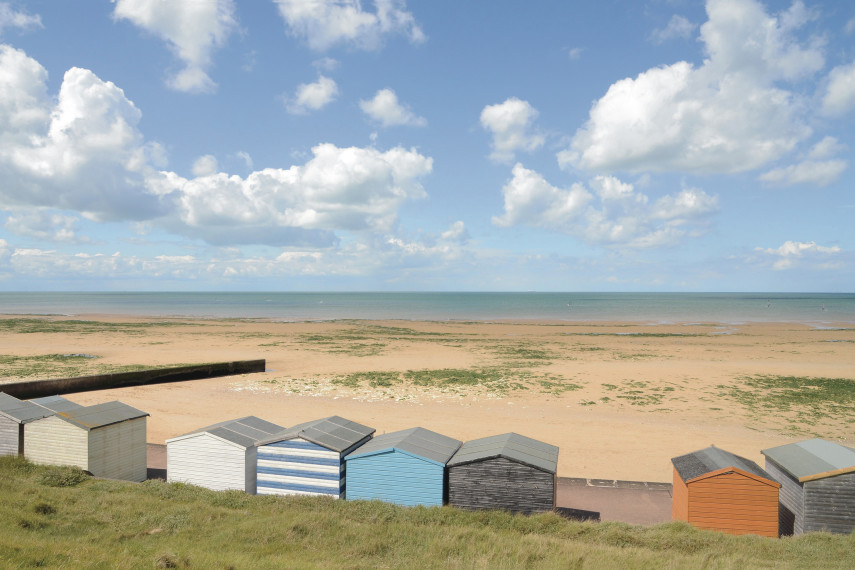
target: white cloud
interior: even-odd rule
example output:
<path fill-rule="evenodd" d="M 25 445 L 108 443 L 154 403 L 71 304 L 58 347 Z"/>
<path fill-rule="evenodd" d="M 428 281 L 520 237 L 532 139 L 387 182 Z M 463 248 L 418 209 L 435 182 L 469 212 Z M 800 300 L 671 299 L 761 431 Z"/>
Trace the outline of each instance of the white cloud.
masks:
<path fill-rule="evenodd" d="M 583 52 L 584 52 L 584 48 L 579 47 L 575 47 L 567 50 L 568 57 L 572 60 L 576 60 L 580 59 Z"/>
<path fill-rule="evenodd" d="M 822 104 L 822 109 L 825 114 L 834 116 L 841 115 L 855 108 L 855 62 L 847 65 L 835 67 L 829 74 L 829 79 L 827 89 Z"/>
<path fill-rule="evenodd" d="M 576 133 L 569 148 L 558 155 L 560 164 L 598 171 L 628 170 L 639 171 L 736 172 L 755 169 L 781 157 L 810 135 L 812 131 L 801 122 L 798 96 L 778 86 L 782 82 L 808 77 L 823 67 L 824 59 L 821 42 L 799 45 L 792 32 L 815 16 L 798 1 L 784 14 L 770 17 L 756 0 L 707 0 L 708 21 L 701 26 L 700 35 L 708 57 L 699 68 L 685 61 L 644 71 L 634 79 L 623 79 L 612 85 L 604 96 L 593 105 L 588 122 Z"/>
<path fill-rule="evenodd" d="M 590 182 L 590 190 L 578 182 L 567 189 L 552 186 L 539 174 L 518 164 L 513 169 L 513 179 L 503 188 L 505 213 L 502 217 L 493 217 L 493 224 L 504 227 L 521 225 L 559 232 L 583 239 L 587 243 L 608 247 L 639 249 L 673 245 L 686 236 L 700 235 L 705 231 L 708 217 L 718 211 L 717 198 L 709 195 L 698 189 L 685 189 L 676 195 L 662 197 L 651 206 L 647 196 L 636 191 L 633 186 L 610 176 L 597 176 Z"/>
<path fill-rule="evenodd" d="M 759 177 L 759 180 L 773 184 L 784 185 L 809 184 L 819 186 L 826 186 L 836 181 L 848 166 L 848 161 L 841 159 L 823 161 L 807 160 L 782 168 L 770 170 Z"/>
<path fill-rule="evenodd" d="M 58 96 L 54 101 L 48 97 L 46 88 L 47 72 L 23 52 L 7 46 L 0 46 L 0 67 L 5 71 L 0 78 L 0 176 L 5 182 L 0 187 L 0 207 L 40 206 L 77 211 L 92 219 L 143 219 L 155 215 L 162 207 L 158 199 L 145 191 L 145 180 L 151 162 L 159 161 L 161 150 L 157 145 L 146 144 L 137 128 L 141 113 L 116 85 L 101 80 L 89 70 L 73 68 L 65 72 Z"/>
<path fill-rule="evenodd" d="M 845 32 L 848 34 L 855 32 L 855 18 L 851 18 L 846 24 L 844 28 Z"/>
<path fill-rule="evenodd" d="M 464 222 L 458 220 L 451 225 L 448 230 L 447 230 L 441 234 L 442 239 L 462 243 L 468 241 L 469 237 L 468 231 L 466 230 Z"/>
<path fill-rule="evenodd" d="M 787 241 L 781 247 L 773 249 L 755 248 L 756 252 L 766 255 L 769 259 L 773 260 L 772 267 L 777 270 L 792 269 L 808 263 L 819 269 L 832 269 L 836 266 L 830 262 L 836 254 L 840 254 L 842 250 L 837 246 L 828 247 L 819 245 L 812 241 L 808 242 Z"/>
<path fill-rule="evenodd" d="M 192 167 L 193 176 L 202 177 L 216 174 L 218 167 L 217 159 L 212 155 L 208 154 L 200 157 L 195 161 Z"/>
<path fill-rule="evenodd" d="M 396 93 L 390 89 L 382 89 L 377 92 L 372 100 L 360 100 L 359 105 L 362 111 L 372 119 L 380 123 L 382 127 L 397 126 L 411 126 L 422 127 L 427 124 L 426 119 L 418 116 L 411 111 L 408 106 L 399 103 Z"/>
<path fill-rule="evenodd" d="M 91 241 L 87 238 L 78 236 L 76 232 L 79 219 L 73 216 L 69 216 L 41 209 L 36 209 L 14 213 L 7 218 L 5 228 L 15 234 L 40 240 L 64 243 L 86 243 Z"/>
<path fill-rule="evenodd" d="M 236 153 L 236 157 L 242 160 L 247 168 L 251 170 L 254 165 L 253 160 L 251 156 L 248 152 L 244 151 L 239 151 Z"/>
<path fill-rule="evenodd" d="M 207 93 L 216 90 L 216 84 L 206 73 L 212 62 L 212 53 L 225 44 L 228 38 L 237 27 L 234 0 L 207 0 L 202 2 L 194 0 L 112 0 L 115 4 L 113 15 L 115 19 L 124 19 L 164 40 L 176 57 L 182 61 L 185 67 L 167 80 L 167 85 L 175 90 L 194 93 Z"/>
<path fill-rule="evenodd" d="M 480 120 L 482 127 L 490 132 L 493 137 L 491 143 L 492 151 L 490 156 L 494 161 L 507 162 L 513 160 L 517 151 L 531 152 L 541 147 L 544 143 L 544 136 L 533 131 L 533 125 L 539 113 L 528 102 L 512 97 L 499 104 L 485 106 L 481 113 Z"/>
<path fill-rule="evenodd" d="M 318 79 L 315 83 L 303 84 L 299 85 L 293 98 L 286 101 L 286 106 L 289 112 L 295 114 L 304 114 L 310 111 L 317 111 L 336 99 L 339 92 L 337 84 L 333 79 L 320 75 Z"/>
<path fill-rule="evenodd" d="M 28 30 L 44 27 L 42 23 L 40 15 L 35 15 L 29 14 L 24 11 L 15 10 L 8 2 L 0 2 L 0 34 L 7 28 L 16 28 L 22 30 Z"/>
<path fill-rule="evenodd" d="M 404 34 L 413 43 L 425 42 L 425 36 L 412 15 L 407 11 L 404 0 L 375 0 L 376 13 L 363 11 L 361 0 L 275 0 L 280 13 L 291 34 L 306 41 L 310 48 L 319 51 L 327 50 L 338 44 L 345 44 L 362 49 L 369 50 L 378 49 L 381 45 L 384 37 L 391 34 Z"/>
<path fill-rule="evenodd" d="M 655 29 L 651 35 L 651 39 L 657 43 L 662 43 L 668 40 L 675 39 L 686 39 L 690 38 L 693 32 L 698 26 L 682 16 L 674 14 L 664 29 Z"/>
<path fill-rule="evenodd" d="M 846 144 L 841 143 L 836 137 L 826 136 L 812 148 L 808 155 L 809 159 L 820 160 L 834 156 L 847 150 L 848 148 Z"/>

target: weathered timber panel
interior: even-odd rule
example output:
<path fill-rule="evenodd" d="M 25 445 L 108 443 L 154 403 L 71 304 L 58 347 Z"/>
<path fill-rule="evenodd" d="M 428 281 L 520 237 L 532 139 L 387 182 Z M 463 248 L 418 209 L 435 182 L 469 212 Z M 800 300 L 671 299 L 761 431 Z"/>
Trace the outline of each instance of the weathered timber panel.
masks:
<path fill-rule="evenodd" d="M 766 471 L 782 485 L 779 494 L 779 533 L 783 536 L 803 533 L 804 513 L 804 486 L 792 476 L 767 458 L 766 463 Z"/>
<path fill-rule="evenodd" d="M 471 510 L 498 509 L 527 514 L 550 511 L 554 508 L 554 475 L 501 457 L 496 457 L 465 464 L 448 467 L 449 505 Z"/>
<path fill-rule="evenodd" d="M 26 458 L 35 463 L 53 465 L 72 465 L 77 466 L 84 470 L 89 470 L 88 457 L 88 432 L 55 416 L 51 416 L 25 424 L 25 444 L 24 453 Z"/>
<path fill-rule="evenodd" d="M 0 455 L 17 455 L 23 451 L 20 447 L 21 435 L 23 432 L 23 425 L 17 421 L 7 418 L 4 416 L 0 416 Z"/>
<path fill-rule="evenodd" d="M 147 475 L 146 458 L 146 416 L 93 429 L 89 433 L 89 470 L 94 476 L 140 482 L 145 480 Z"/>
<path fill-rule="evenodd" d="M 839 534 L 848 534 L 855 530 L 855 473 L 850 473 L 804 483 L 804 521 L 803 528 L 804 532 L 819 531 L 823 530 Z"/>
<path fill-rule="evenodd" d="M 673 468 L 673 474 L 672 497 L 672 519 L 677 520 L 688 521 L 688 490 L 687 486 L 680 476 L 676 468 Z"/>

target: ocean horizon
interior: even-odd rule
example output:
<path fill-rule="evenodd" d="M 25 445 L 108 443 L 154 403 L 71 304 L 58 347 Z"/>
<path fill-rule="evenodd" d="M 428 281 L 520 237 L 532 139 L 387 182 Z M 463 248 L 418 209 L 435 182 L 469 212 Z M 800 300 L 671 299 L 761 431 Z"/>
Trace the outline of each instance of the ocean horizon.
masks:
<path fill-rule="evenodd" d="M 161 317 L 268 319 L 278 321 L 387 320 L 440 321 L 516 321 L 594 322 L 697 323 L 793 322 L 819 325 L 855 322 L 855 293 L 713 293 L 489 292 L 0 292 L 0 315 L 53 315 L 70 316 L 104 314 Z"/>

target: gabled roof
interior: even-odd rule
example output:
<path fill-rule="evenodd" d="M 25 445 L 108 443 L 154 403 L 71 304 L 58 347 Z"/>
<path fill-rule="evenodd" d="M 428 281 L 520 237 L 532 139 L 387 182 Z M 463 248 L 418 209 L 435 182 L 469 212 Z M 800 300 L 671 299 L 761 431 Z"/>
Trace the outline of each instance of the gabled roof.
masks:
<path fill-rule="evenodd" d="M 80 407 L 63 412 L 57 412 L 56 417 L 62 419 L 87 431 L 122 422 L 150 415 L 119 401 L 112 401 L 90 406 Z"/>
<path fill-rule="evenodd" d="M 375 437 L 350 455 L 345 458 L 347 460 L 385 452 L 395 450 L 426 459 L 434 463 L 445 465 L 460 447 L 463 442 L 420 427 L 405 430 L 381 435 Z"/>
<path fill-rule="evenodd" d="M 780 446 L 761 451 L 766 457 L 801 482 L 815 480 L 848 473 L 855 472 L 855 451 L 851 448 L 832 442 L 820 439 L 814 439 Z"/>
<path fill-rule="evenodd" d="M 253 416 L 246 417 L 230 420 L 211 425 L 167 440 L 167 443 L 206 433 L 213 435 L 231 443 L 247 448 L 254 447 L 259 440 L 266 439 L 275 433 L 282 431 L 283 427 Z"/>
<path fill-rule="evenodd" d="M 81 405 L 73 402 L 59 395 L 30 399 L 29 402 L 36 404 L 54 412 L 64 412 L 84 407 Z"/>
<path fill-rule="evenodd" d="M 6 393 L 0 392 L 0 415 L 4 416 L 21 424 L 52 415 L 52 411 L 32 403 L 26 401 L 22 401 Z"/>
<path fill-rule="evenodd" d="M 283 441 L 296 438 L 300 438 L 337 452 L 344 452 L 373 434 L 376 430 L 367 426 L 336 416 L 305 422 L 279 432 L 266 439 L 259 440 L 257 445 L 263 445 L 279 441 Z"/>
<path fill-rule="evenodd" d="M 500 457 L 550 473 L 556 473 L 559 448 L 553 445 L 542 442 L 514 433 L 509 433 L 500 435 L 492 436 L 466 442 L 448 463 L 449 467 L 471 463 L 477 461 Z"/>
<path fill-rule="evenodd" d="M 687 482 L 705 475 L 730 468 L 734 468 L 777 484 L 773 478 L 755 462 L 712 446 L 705 449 L 674 458 L 671 461 L 683 481 Z"/>

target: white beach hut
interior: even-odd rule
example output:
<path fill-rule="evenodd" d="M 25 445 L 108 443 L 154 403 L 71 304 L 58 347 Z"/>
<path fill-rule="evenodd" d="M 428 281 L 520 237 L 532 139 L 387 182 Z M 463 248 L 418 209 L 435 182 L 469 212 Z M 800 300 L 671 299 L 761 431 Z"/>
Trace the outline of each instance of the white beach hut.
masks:
<path fill-rule="evenodd" d="M 32 403 L 20 400 L 10 395 L 0 392 L 0 455 L 23 455 L 24 449 L 24 424 L 52 415 L 52 411 Z"/>
<path fill-rule="evenodd" d="M 167 480 L 171 482 L 182 482 L 216 490 L 239 489 L 251 494 L 256 494 L 256 470 L 257 442 L 283 431 L 283 427 L 253 416 L 249 416 L 219 423 L 167 440 Z"/>
<path fill-rule="evenodd" d="M 25 439 L 24 456 L 35 463 L 77 466 L 95 476 L 133 481 L 144 481 L 147 475 L 146 456 L 146 419 L 149 414 L 117 401 L 89 406 L 79 407 L 45 417 L 25 424 Z"/>

